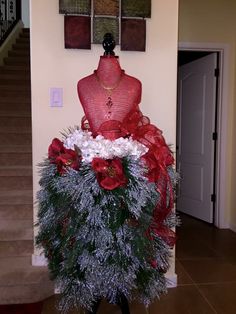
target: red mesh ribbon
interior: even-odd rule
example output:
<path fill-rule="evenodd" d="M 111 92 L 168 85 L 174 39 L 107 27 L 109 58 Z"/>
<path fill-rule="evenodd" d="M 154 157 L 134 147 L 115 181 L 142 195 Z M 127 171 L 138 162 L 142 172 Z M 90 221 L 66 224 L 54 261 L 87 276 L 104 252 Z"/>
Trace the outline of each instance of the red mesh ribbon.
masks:
<path fill-rule="evenodd" d="M 176 237 L 174 232 L 163 223 L 172 210 L 174 201 L 174 195 L 171 180 L 167 171 L 167 167 L 174 164 L 174 159 L 171 152 L 162 135 L 162 131 L 150 123 L 149 119 L 143 115 L 139 109 L 135 109 L 125 118 L 122 124 L 122 132 L 143 144 L 150 149 L 148 151 L 142 158 L 148 167 L 148 178 L 151 182 L 155 182 L 157 190 L 160 196 L 160 199 L 153 213 L 153 221 L 150 227 L 149 233 L 154 233 L 162 238 L 166 243 L 172 247 L 174 246 Z M 168 192 L 168 198 L 167 195 L 167 190 Z"/>
<path fill-rule="evenodd" d="M 132 110 L 122 122 L 111 120 L 102 123 L 99 129 L 94 136 L 100 134 L 108 139 L 113 140 L 119 137 L 126 137 L 130 136 L 144 145 L 149 148 L 148 152 L 142 157 L 148 168 L 148 172 L 147 176 L 150 181 L 156 183 L 156 187 L 159 194 L 160 199 L 156 207 L 153 212 L 153 220 L 148 232 L 149 236 L 153 233 L 159 236 L 171 247 L 175 245 L 175 233 L 170 228 L 165 225 L 165 220 L 170 213 L 173 207 L 174 194 L 171 180 L 166 168 L 174 163 L 174 159 L 171 152 L 162 135 L 162 131 L 150 123 L 149 118 L 145 117 L 137 107 Z M 85 119 L 82 122 L 82 129 L 89 129 L 85 127 Z"/>

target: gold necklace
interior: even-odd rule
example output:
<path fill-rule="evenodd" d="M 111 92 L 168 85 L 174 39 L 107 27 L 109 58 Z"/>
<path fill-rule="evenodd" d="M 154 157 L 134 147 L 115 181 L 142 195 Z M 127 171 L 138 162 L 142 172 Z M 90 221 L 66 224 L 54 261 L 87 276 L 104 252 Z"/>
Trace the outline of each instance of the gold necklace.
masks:
<path fill-rule="evenodd" d="M 101 87 L 106 91 L 108 96 L 107 95 L 107 100 L 106 104 L 105 104 L 108 109 L 108 110 L 105 116 L 108 120 L 111 119 L 112 112 L 111 109 L 113 105 L 112 97 L 111 96 L 113 92 L 119 85 L 123 77 L 123 75 L 124 71 L 122 70 L 121 74 L 119 79 L 114 86 L 109 87 L 104 84 L 101 80 L 97 74 L 97 72 L 95 69 L 94 73 L 97 80 Z"/>

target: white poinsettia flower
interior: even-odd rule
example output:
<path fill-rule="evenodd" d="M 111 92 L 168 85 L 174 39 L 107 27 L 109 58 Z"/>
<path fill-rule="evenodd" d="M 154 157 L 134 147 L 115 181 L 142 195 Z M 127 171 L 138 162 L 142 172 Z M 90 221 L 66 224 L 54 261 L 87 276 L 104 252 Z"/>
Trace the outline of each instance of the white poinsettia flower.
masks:
<path fill-rule="evenodd" d="M 135 159 L 138 159 L 148 151 L 148 148 L 144 145 L 136 141 L 131 138 L 119 138 L 113 141 L 106 139 L 101 135 L 99 135 L 95 138 L 93 138 L 91 132 L 80 130 L 82 129 L 76 129 L 67 136 L 64 140 L 64 146 L 68 149 L 74 149 L 75 145 L 81 150 L 82 157 L 82 161 L 86 163 L 92 162 L 93 158 L 97 157 L 105 159 L 121 158 L 131 156 Z"/>

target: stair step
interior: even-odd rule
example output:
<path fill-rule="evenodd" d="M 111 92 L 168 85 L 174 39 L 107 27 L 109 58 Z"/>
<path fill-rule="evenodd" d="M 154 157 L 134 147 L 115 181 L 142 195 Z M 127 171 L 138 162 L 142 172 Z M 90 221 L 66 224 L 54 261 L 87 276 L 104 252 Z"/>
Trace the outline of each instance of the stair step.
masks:
<path fill-rule="evenodd" d="M 24 233 L 26 229 L 31 229 L 30 234 L 30 240 L 34 239 L 33 238 L 33 219 L 31 218 L 29 219 L 19 219 L 21 220 L 13 219 L 2 219 L 0 222 L 0 233 L 2 234 L 8 232 L 8 231 L 12 233 L 17 232 L 15 231 L 22 233 L 23 231 Z M 0 236 L 1 241 L 6 241 L 5 239 L 4 239 Z M 21 240 L 23 239 L 18 239 Z M 27 232 L 29 232 L 28 230 Z M 8 241 L 10 240 L 6 240 Z"/>
<path fill-rule="evenodd" d="M 22 267 L 15 267 L 9 271 L 5 270 L 4 269 L 0 270 L 0 286 L 15 286 L 25 284 L 37 284 L 42 278 L 42 271 L 44 274 L 44 271 L 46 276 L 47 274 L 47 280 L 49 279 L 49 275 L 47 267 L 29 266 L 28 268 Z"/>
<path fill-rule="evenodd" d="M 1 79 L 18 80 L 22 79 L 23 80 L 30 80 L 30 69 L 28 66 L 24 65 L 5 65 L 5 67 L 4 68 L 0 67 L 0 77 Z"/>
<path fill-rule="evenodd" d="M 12 98 L 14 97 L 18 97 L 19 94 L 24 97 L 29 97 L 30 99 L 31 95 L 30 89 L 24 89 L 20 91 L 18 90 L 2 89 L 0 86 L 0 95 L 3 97 L 8 97 Z"/>
<path fill-rule="evenodd" d="M 32 167 L 27 165 L 28 166 L 21 166 L 23 167 L 17 166 L 7 167 L 0 166 L 0 177 L 5 177 L 3 176 L 12 177 L 22 177 L 20 176 L 31 177 L 32 175 Z M 16 151 L 16 153 L 19 153 L 17 150 Z"/>
<path fill-rule="evenodd" d="M 17 51 L 18 51 L 22 50 L 27 51 L 25 50 L 30 51 L 30 45 L 29 41 L 28 43 L 22 43 L 18 42 L 18 43 L 12 45 L 12 50 Z"/>
<path fill-rule="evenodd" d="M 5 117 L 26 117 L 31 118 L 31 109 L 29 105 L 30 104 L 13 104 L 15 103 L 9 104 L 1 104 L 0 102 L 0 116 Z"/>
<path fill-rule="evenodd" d="M 9 98 L 10 101 L 13 98 L 18 98 L 19 94 L 20 95 L 22 99 L 22 97 L 29 97 L 27 98 L 31 99 L 30 89 L 22 88 L 22 90 L 17 90 L 6 88 L 5 90 L 4 88 L 0 86 L 0 93 L 1 97 Z"/>
<path fill-rule="evenodd" d="M 24 54 L 22 53 L 24 51 L 21 51 L 21 53 L 20 53 L 16 53 L 14 50 L 11 54 L 4 58 L 4 61 L 13 61 L 13 62 L 17 61 L 24 62 L 24 63 L 29 61 L 29 54 Z"/>
<path fill-rule="evenodd" d="M 25 57 L 30 58 L 30 50 L 28 49 L 24 49 L 26 50 L 22 49 L 18 50 L 19 49 L 15 49 L 8 52 L 8 54 L 9 57 L 23 57 L 21 56 Z"/>
<path fill-rule="evenodd" d="M 31 117 L 13 116 L 9 115 L 11 116 L 1 116 L 0 119 L 0 127 L 3 126 L 8 126 L 12 127 L 13 126 L 17 126 L 21 128 L 24 128 L 26 126 L 31 126 Z"/>
<path fill-rule="evenodd" d="M 0 72 L 1 74 L 8 73 L 6 74 L 23 75 L 29 75 L 30 78 L 30 65 L 3 65 L 5 66 L 0 66 Z"/>
<path fill-rule="evenodd" d="M 1 106 L 0 109 L 0 117 L 23 117 L 21 118 L 26 117 L 31 118 L 31 114 L 30 110 L 24 110 L 20 108 L 19 109 L 20 111 L 18 112 L 14 110 L 11 110 L 10 112 L 9 108 L 8 108 L 4 110 L 1 109 Z"/>
<path fill-rule="evenodd" d="M 22 191 L 16 190 L 13 190 L 9 191 L 0 191 L 0 206 L 11 205 L 26 205 L 24 204 L 31 205 L 32 207 L 33 201 L 33 194 L 32 190 L 26 190 Z"/>
<path fill-rule="evenodd" d="M 2 91 L 9 91 L 11 94 L 17 92 L 18 94 L 24 92 L 30 93 L 30 84 L 18 85 L 20 84 L 0 84 L 0 92 L 2 96 Z"/>
<path fill-rule="evenodd" d="M 5 69 L 5 70 L 12 71 L 12 70 L 17 71 L 26 71 L 30 72 L 30 63 L 20 64 L 10 64 L 12 63 L 8 64 L 8 63 L 4 65 Z"/>
<path fill-rule="evenodd" d="M 29 42 L 30 38 L 30 34 L 26 32 L 21 32 L 19 36 L 19 39 L 27 39 Z"/>
<path fill-rule="evenodd" d="M 4 109 L 3 108 L 4 105 L 7 105 L 7 108 L 10 107 L 9 104 L 21 107 L 24 107 L 20 105 L 23 104 L 24 106 L 27 105 L 30 107 L 31 101 L 31 97 L 23 95 L 18 95 L 17 97 L 13 96 L 14 97 L 8 96 L 9 97 L 1 95 L 0 96 L 0 108 Z"/>
<path fill-rule="evenodd" d="M 27 32 L 25 29 L 25 32 L 22 28 L 22 31 L 19 36 L 19 38 L 28 38 L 29 40 L 30 36 L 30 32 Z"/>
<path fill-rule="evenodd" d="M 28 41 L 23 39 L 22 41 L 22 39 L 17 41 L 16 40 L 15 44 L 12 45 L 12 49 L 13 51 L 17 51 L 22 50 L 31 52 L 30 51 L 30 43 L 28 39 Z"/>
<path fill-rule="evenodd" d="M 16 176 L 18 175 L 12 176 L 6 176 L 0 175 L 0 191 L 8 191 L 12 189 L 18 189 L 22 191 L 23 190 L 29 190 L 31 187 L 32 189 L 32 177 L 30 176 Z"/>
<path fill-rule="evenodd" d="M 38 267 L 32 266 L 26 269 L 22 268 L 16 268 L 10 272 L 6 272 L 2 277 L 0 282 L 4 282 L 0 287 L 0 304 L 5 304 L 32 303 L 40 301 L 46 299 L 54 294 L 54 283 L 50 280 L 48 271 L 47 267 Z M 8 314 L 7 312 L 3 314 Z"/>
<path fill-rule="evenodd" d="M 0 133 L 0 137 L 2 135 L 7 136 L 13 134 L 31 134 L 31 131 L 29 130 L 24 130 L 20 128 L 16 131 L 9 129 L 7 129 L 3 128 Z M 17 144 L 15 145 L 20 145 L 23 143 L 19 142 L 21 143 L 16 143 L 13 139 L 13 142 L 11 143 L 6 144 L 9 146 L 13 145 Z M 2 144 L 1 141 L 0 143 Z"/>
<path fill-rule="evenodd" d="M 24 152 L 30 153 L 32 152 L 32 148 L 31 145 L 1 145 L 1 142 L 0 144 L 0 152 L 3 153 L 17 153 L 15 154 L 22 153 L 26 153 Z M 23 166 L 4 166 L 0 165 L 0 170 L 1 172 L 6 171 L 8 171 L 9 174 L 12 170 L 12 172 L 17 171 L 20 173 L 20 171 L 30 173 L 31 169 L 32 171 L 31 165 Z"/>
<path fill-rule="evenodd" d="M 20 131 L 26 132 L 30 132 L 31 130 L 31 117 L 25 117 L 17 116 L 19 117 L 11 116 L 0 116 L 0 132 L 8 132 L 12 133 Z"/>
<path fill-rule="evenodd" d="M 20 204 L 4 205 L 0 205 L 0 219 L 3 220 L 19 220 L 32 219 L 33 213 L 33 207 L 32 203 L 30 204 Z"/>
<path fill-rule="evenodd" d="M 0 69 L 0 79 L 1 85 L 9 85 L 9 83 L 13 84 L 14 86 L 14 83 L 19 84 L 25 84 L 29 86 L 31 85 L 30 82 L 30 74 L 25 71 L 26 72 L 16 71 L 1 71 Z"/>
<path fill-rule="evenodd" d="M 31 240 L 21 240 L 17 241 L 0 241 L 0 258 L 5 257 L 14 257 L 12 256 L 18 257 L 23 256 L 32 255 L 33 251 L 33 241 Z"/>
<path fill-rule="evenodd" d="M 9 80 L 10 83 L 13 80 L 18 81 L 22 80 L 23 82 L 25 81 L 30 84 L 30 73 L 26 71 L 15 71 L 5 70 L 4 68 L 0 68 L 0 79 L 5 81 L 8 80 Z"/>
<path fill-rule="evenodd" d="M 25 65 L 10 65 L 6 64 L 8 65 L 4 65 L 4 71 L 9 73 L 9 71 L 13 71 L 11 72 L 15 71 L 22 72 L 20 71 L 30 73 L 30 66 L 29 64 Z M 1 73 L 3 72 L 0 69 Z"/>
<path fill-rule="evenodd" d="M 6 267 L 10 268 L 12 269 L 17 267 L 20 268 L 22 267 L 27 268 L 31 266 L 31 256 L 23 256 L 19 257 L 4 257 L 0 258 L 0 269 L 6 269 Z"/>
<path fill-rule="evenodd" d="M 17 165 L 21 166 L 25 165 L 26 166 L 30 164 L 32 164 L 32 153 L 28 153 L 28 152 L 18 154 L 14 153 L 1 153 L 0 151 L 0 164 L 3 166 L 12 166 Z"/>
<path fill-rule="evenodd" d="M 20 36 L 20 37 L 16 39 L 15 43 L 18 45 L 19 44 L 30 44 L 30 39 L 27 35 L 26 37 L 24 36 Z"/>
<path fill-rule="evenodd" d="M 2 133 L 2 135 L 0 132 L 0 141 L 1 145 L 31 145 L 32 143 L 32 137 L 31 133 L 21 133 L 17 132 L 19 133 L 5 133 L 7 134 Z"/>
<path fill-rule="evenodd" d="M 3 177 L 13 178 L 22 177 L 32 177 L 32 167 L 27 165 L 28 166 L 0 166 L 0 178 Z M 21 152 L 20 149 L 15 149 L 15 147 L 14 146 L 12 150 L 15 150 L 15 153 L 18 154 Z M 23 146 L 22 151 L 24 147 L 25 146 Z M 10 147 L 9 150 L 10 152 Z"/>
<path fill-rule="evenodd" d="M 10 125 L 10 117 L 9 119 L 9 126 L 0 125 L 0 134 L 6 135 L 15 133 L 24 134 L 31 134 L 31 126 L 29 125 L 20 126 L 18 125 Z M 21 118 L 23 119 L 27 117 L 12 117 L 15 118 Z M 0 117 L 0 120 L 3 120 L 1 119 L 6 117 Z M 8 143 L 8 145 L 11 145 L 11 143 Z"/>
<path fill-rule="evenodd" d="M 29 58 L 17 57 L 8 57 L 4 59 L 4 64 L 7 65 L 16 65 L 29 66 L 30 62 L 30 59 Z"/>
<path fill-rule="evenodd" d="M 33 234 L 32 221 L 25 220 L 17 221 L 8 220 L 4 220 L 0 222 L 0 241 L 16 241 L 29 240 L 33 240 Z M 0 271 L 1 273 L 1 268 Z"/>
<path fill-rule="evenodd" d="M 22 31 L 25 33 L 30 33 L 30 28 L 26 27 L 25 27 L 21 29 L 23 30 Z"/>
<path fill-rule="evenodd" d="M 0 86 L 12 86 L 18 88 L 20 91 L 20 87 L 28 86 L 30 89 L 30 78 L 28 77 L 16 77 L 14 76 L 2 77 L 2 75 L 0 75 Z"/>

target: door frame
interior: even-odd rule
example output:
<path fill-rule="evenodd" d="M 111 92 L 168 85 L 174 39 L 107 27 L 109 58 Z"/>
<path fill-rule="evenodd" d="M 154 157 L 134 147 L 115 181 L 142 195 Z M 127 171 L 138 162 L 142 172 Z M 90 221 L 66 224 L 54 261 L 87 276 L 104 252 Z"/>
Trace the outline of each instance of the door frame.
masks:
<path fill-rule="evenodd" d="M 198 51 L 219 52 L 219 70 L 220 72 L 218 80 L 218 101 L 217 105 L 218 107 L 217 126 L 217 130 L 218 136 L 216 144 L 216 163 L 215 184 L 216 198 L 214 218 L 214 224 L 219 228 L 228 228 L 230 227 L 226 217 L 227 207 L 227 201 L 226 194 L 228 190 L 229 183 L 227 179 L 227 137 L 228 115 L 229 110 L 228 107 L 228 100 L 229 63 L 229 45 L 220 43 L 213 43 L 183 42 L 179 42 L 178 47 L 178 51 Z"/>

